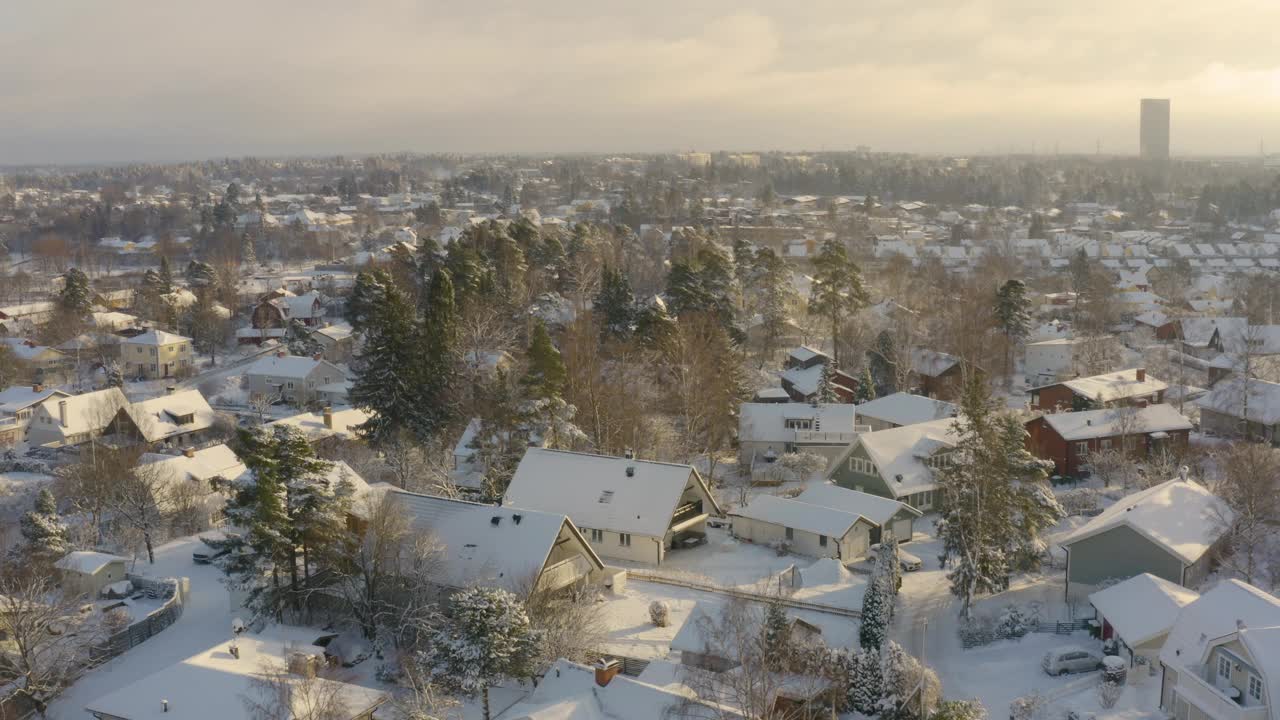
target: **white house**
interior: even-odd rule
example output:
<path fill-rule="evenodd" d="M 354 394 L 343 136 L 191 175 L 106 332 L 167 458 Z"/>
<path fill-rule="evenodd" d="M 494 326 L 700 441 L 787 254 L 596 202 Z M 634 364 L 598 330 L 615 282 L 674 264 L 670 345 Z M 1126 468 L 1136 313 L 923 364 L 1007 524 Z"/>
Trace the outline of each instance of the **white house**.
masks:
<path fill-rule="evenodd" d="M 27 431 L 27 439 L 32 446 L 50 445 L 63 446 L 78 445 L 102 434 L 111 424 L 119 410 L 129 403 L 119 388 L 112 387 L 101 390 L 67 397 L 56 396 L 48 399 L 38 405 L 33 412 Z"/>
<path fill-rule="evenodd" d="M 857 432 L 869 430 L 855 425 L 855 405 L 842 403 L 824 404 L 794 403 L 742 403 L 739 412 L 739 462 L 745 467 L 762 462 L 770 462 L 786 453 L 805 452 L 820 454 L 832 458 L 857 437 Z"/>
<path fill-rule="evenodd" d="M 154 329 L 140 334 L 122 339 L 119 344 L 121 362 L 123 371 L 126 376 L 150 379 L 187 375 L 193 368 L 192 339 L 187 337 Z"/>
<path fill-rule="evenodd" d="M 724 515 L 699 473 L 693 466 L 530 447 L 526 452 L 509 484 L 502 505 L 567 514 L 600 556 L 661 565 L 667 551 L 704 538 L 706 521 L 710 515 Z"/>
<path fill-rule="evenodd" d="M 58 572 L 59 582 L 64 592 L 74 595 L 79 595 L 94 598 L 107 586 L 125 579 L 127 560 L 118 556 L 92 551 L 73 551 L 54 563 L 54 567 Z"/>
<path fill-rule="evenodd" d="M 829 485 L 812 487 L 794 498 L 760 495 L 751 500 L 748 505 L 730 514 L 733 536 L 753 542 L 782 546 L 797 554 L 837 559 L 846 564 L 866 555 L 871 545 L 880 541 L 882 529 L 888 527 L 892 531 L 899 524 L 907 541 L 911 536 L 911 522 L 922 513 L 899 502 Z"/>
<path fill-rule="evenodd" d="M 505 506 L 501 507 L 390 489 L 387 498 L 404 509 L 415 528 L 428 532 L 443 545 L 444 549 L 434 580 L 446 588 L 464 588 L 479 584 L 496 586 L 515 592 L 526 592 L 534 588 L 554 590 L 576 584 L 604 581 L 604 565 L 577 527 L 563 514 Z"/>
<path fill-rule="evenodd" d="M 243 380 L 251 398 L 264 398 L 302 405 L 320 399 L 320 388 L 346 379 L 344 372 L 334 364 L 320 358 L 290 355 L 286 352 L 282 351 L 256 360 L 243 374 Z"/>
<path fill-rule="evenodd" d="M 225 501 L 224 491 L 228 484 L 247 472 L 247 468 L 226 444 L 219 444 L 201 449 L 186 448 L 178 455 L 147 453 L 140 458 L 140 464 L 149 466 L 174 486 L 185 484 L 192 488 L 194 493 L 201 498 L 206 521 L 210 525 L 216 525 L 220 522 Z"/>
<path fill-rule="evenodd" d="M 1159 655 L 1162 673 L 1160 708 L 1176 720 L 1276 720 L 1280 699 L 1280 600 L 1246 583 L 1232 579 L 1221 582 L 1182 609 Z"/>
<path fill-rule="evenodd" d="M 572 719 L 647 720 L 684 716 L 735 720 L 744 716 L 732 709 L 696 699 L 690 689 L 682 684 L 660 686 L 619 674 L 619 662 L 601 661 L 591 668 L 561 658 L 553 663 L 532 692 L 498 716 L 499 720 L 533 720 Z"/>
<path fill-rule="evenodd" d="M 1026 343 L 1024 351 L 1024 372 L 1027 384 L 1034 386 L 1040 386 L 1070 377 L 1075 374 L 1077 347 L 1084 344 L 1087 340 L 1067 337 L 1051 339 L 1038 342 Z"/>
<path fill-rule="evenodd" d="M 67 393 L 37 383 L 31 385 L 11 386 L 0 392 L 0 448 L 13 446 L 23 441 L 26 437 L 26 430 L 37 407 L 42 403 L 52 398 L 63 398 L 71 396 Z"/>
<path fill-rule="evenodd" d="M 124 406 L 118 410 L 114 428 L 115 432 L 152 444 L 170 447 L 199 444 L 213 426 L 217 415 L 198 389 L 170 393 Z"/>

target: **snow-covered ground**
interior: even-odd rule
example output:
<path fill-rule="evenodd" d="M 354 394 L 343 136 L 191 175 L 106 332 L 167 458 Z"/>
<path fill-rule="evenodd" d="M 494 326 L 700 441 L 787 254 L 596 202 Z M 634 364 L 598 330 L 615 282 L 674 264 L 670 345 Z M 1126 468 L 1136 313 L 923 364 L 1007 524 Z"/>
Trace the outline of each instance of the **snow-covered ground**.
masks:
<path fill-rule="evenodd" d="M 793 565 L 806 567 L 814 559 L 790 554 L 780 555 L 773 549 L 766 546 L 738 540 L 731 536 L 727 529 L 708 527 L 707 532 L 707 544 L 689 549 L 670 552 L 659 568 L 634 563 L 634 568 L 655 574 L 700 581 L 723 586 L 754 586 Z"/>

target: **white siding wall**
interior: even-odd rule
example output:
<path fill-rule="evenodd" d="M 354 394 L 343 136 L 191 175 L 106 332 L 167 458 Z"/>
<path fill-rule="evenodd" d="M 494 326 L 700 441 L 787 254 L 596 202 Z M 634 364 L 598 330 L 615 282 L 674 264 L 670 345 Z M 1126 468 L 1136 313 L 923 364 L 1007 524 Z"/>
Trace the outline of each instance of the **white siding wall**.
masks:
<path fill-rule="evenodd" d="M 610 558 L 650 564 L 660 564 L 666 550 L 662 546 L 663 539 L 632 533 L 629 547 L 620 544 L 620 533 L 607 530 L 602 530 L 602 540 L 592 540 L 593 534 L 590 528 L 580 527 L 579 530 L 600 558 Z"/>
<path fill-rule="evenodd" d="M 732 516 L 733 535 L 760 544 L 767 544 L 775 542 L 789 542 L 791 551 L 797 554 L 821 558 L 838 558 L 846 562 L 853 560 L 865 555 L 869 542 L 867 527 L 860 522 L 844 537 L 839 539 L 828 538 L 826 548 L 821 545 L 820 535 L 799 529 L 794 529 L 791 541 L 786 540 L 786 528 L 778 524 L 765 522 L 739 516 Z"/>

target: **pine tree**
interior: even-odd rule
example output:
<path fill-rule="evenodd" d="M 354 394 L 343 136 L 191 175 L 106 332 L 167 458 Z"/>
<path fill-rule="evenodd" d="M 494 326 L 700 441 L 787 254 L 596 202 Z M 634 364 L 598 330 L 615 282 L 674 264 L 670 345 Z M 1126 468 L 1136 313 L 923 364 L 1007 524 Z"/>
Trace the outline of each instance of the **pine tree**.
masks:
<path fill-rule="evenodd" d="M 886 587 L 887 580 L 883 574 L 876 573 L 868 584 L 863 596 L 863 601 L 859 632 L 859 643 L 865 650 L 879 650 L 885 640 L 889 619 L 890 608 L 887 603 L 891 602 Z"/>
<path fill-rule="evenodd" d="M 759 315 L 764 337 L 761 358 L 762 363 L 772 355 L 790 320 L 790 306 L 798 297 L 791 279 L 791 272 L 784 261 L 770 248 L 762 248 L 753 255 L 748 266 L 739 266 L 740 284 L 746 279 L 742 291 L 750 309 Z"/>
<path fill-rule="evenodd" d="M 364 332 L 369 322 L 385 299 L 387 288 L 394 284 L 385 272 L 378 270 L 371 273 L 362 272 L 357 275 L 352 291 L 346 302 L 345 318 L 356 332 Z"/>
<path fill-rule="evenodd" d="M 428 438 L 449 422 L 454 413 L 451 398 L 458 369 L 455 360 L 455 350 L 457 343 L 457 323 L 454 287 L 449 271 L 441 268 L 432 277 L 422 318 L 417 327 L 414 340 L 416 361 L 412 393 L 416 407 L 410 430 L 420 438 Z"/>
<path fill-rule="evenodd" d="M 194 288 L 206 288 L 214 286 L 217 282 L 217 277 L 216 272 L 210 264 L 203 262 L 192 260 L 188 265 L 184 272 L 185 277 L 189 285 Z"/>
<path fill-rule="evenodd" d="M 536 670 L 535 663 L 543 637 L 532 626 L 523 605 L 514 595 L 501 589 L 477 587 L 458 592 L 452 599 L 450 620 L 430 632 L 424 643 L 426 649 L 417 654 L 415 660 L 425 675 L 441 685 L 467 696 L 481 695 L 484 720 L 490 719 L 489 688 L 501 681 L 530 678 Z"/>
<path fill-rule="evenodd" d="M 242 236 L 241 251 L 241 266 L 250 269 L 257 267 L 258 261 L 256 253 L 255 242 L 250 234 L 247 232 Z M 259 209 L 259 213 L 265 212 Z"/>
<path fill-rule="evenodd" d="M 167 257 L 161 256 L 160 268 L 158 274 L 158 289 L 161 294 L 168 294 L 174 291 L 172 271 Z"/>
<path fill-rule="evenodd" d="M 49 488 L 41 488 L 36 497 L 32 509 L 23 514 L 19 521 L 19 528 L 24 544 L 13 549 L 15 560 L 25 560 L 42 567 L 50 565 L 65 555 L 71 548 L 68 536 L 68 530 L 58 512 L 55 498 Z"/>
<path fill-rule="evenodd" d="M 602 271 L 601 286 L 594 300 L 593 309 L 600 321 L 602 336 L 623 339 L 629 337 L 632 331 L 636 313 L 634 298 L 629 281 L 624 273 L 606 265 Z"/>
<path fill-rule="evenodd" d="M 531 397 L 542 398 L 560 397 L 563 391 L 567 376 L 561 353 L 554 346 L 544 323 L 537 321 L 534 325 L 531 341 L 526 353 L 528 368 L 523 383 Z"/>
<path fill-rule="evenodd" d="M 813 261 L 814 274 L 809 301 L 809 312 L 828 320 L 831 326 L 834 359 L 839 359 L 841 324 L 867 303 L 867 297 L 859 268 L 849 259 L 843 242 L 835 239 L 827 239 Z"/>
<path fill-rule="evenodd" d="M 770 664 L 770 669 L 776 672 L 783 670 L 783 665 L 791 647 L 790 622 L 780 602 L 769 602 L 766 607 L 762 630 L 761 645 L 761 653 L 766 662 Z"/>
<path fill-rule="evenodd" d="M 877 337 L 875 348 L 867 350 L 868 365 L 867 375 L 873 381 L 875 396 L 880 397 L 898 392 L 897 382 L 899 361 L 896 346 L 892 336 L 887 330 L 881 332 Z"/>
<path fill-rule="evenodd" d="M 821 371 L 815 397 L 815 402 L 821 404 L 831 404 L 841 402 L 840 398 L 836 391 L 835 384 L 835 376 L 837 368 L 837 362 L 833 359 L 824 364 Z"/>
<path fill-rule="evenodd" d="M 1014 279 L 1008 281 L 997 290 L 993 312 L 997 326 L 1006 338 L 1004 374 L 1007 378 L 1011 370 L 1013 349 L 1016 344 L 1026 338 L 1030 331 L 1031 315 L 1030 317 L 1031 304 L 1026 295 L 1026 286 L 1022 281 Z"/>

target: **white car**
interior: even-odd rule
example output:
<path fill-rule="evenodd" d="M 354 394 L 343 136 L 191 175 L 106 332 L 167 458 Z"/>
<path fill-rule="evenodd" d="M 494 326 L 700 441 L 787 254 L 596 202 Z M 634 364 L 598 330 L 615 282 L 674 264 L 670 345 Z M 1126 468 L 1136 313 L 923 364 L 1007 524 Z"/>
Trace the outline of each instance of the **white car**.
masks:
<path fill-rule="evenodd" d="M 922 562 L 920 558 L 898 546 L 898 552 L 899 562 L 901 570 L 905 572 L 913 572 L 922 569 Z M 870 554 L 866 561 L 874 565 L 880 548 L 880 543 L 875 543 L 870 546 Z"/>
<path fill-rule="evenodd" d="M 1097 670 L 1103 668 L 1103 655 L 1099 652 L 1093 651 L 1077 646 L 1063 646 L 1046 653 L 1042 660 L 1042 667 L 1047 674 L 1055 676 L 1071 673 L 1086 672 Z"/>

